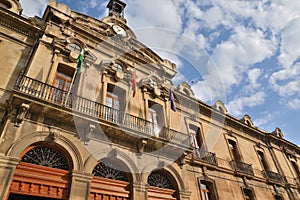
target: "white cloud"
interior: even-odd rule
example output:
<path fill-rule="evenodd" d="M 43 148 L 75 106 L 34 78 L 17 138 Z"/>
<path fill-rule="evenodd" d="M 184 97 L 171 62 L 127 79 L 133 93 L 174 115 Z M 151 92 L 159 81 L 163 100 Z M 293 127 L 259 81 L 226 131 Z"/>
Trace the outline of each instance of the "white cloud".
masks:
<path fill-rule="evenodd" d="M 299 83 L 300 75 L 300 63 L 297 63 L 297 64 L 293 66 L 288 69 L 283 69 L 279 71 L 275 72 L 270 76 L 269 81 L 271 88 L 278 93 L 279 96 L 286 98 L 293 96 L 297 96 L 300 97 L 300 81 Z"/>
<path fill-rule="evenodd" d="M 276 125 L 274 122 L 274 118 L 275 119 L 279 116 L 279 112 L 277 111 L 273 112 L 266 112 L 260 113 L 260 117 L 256 119 L 253 120 L 254 125 L 258 127 L 264 126 L 265 130 L 271 132 L 275 129 L 273 128 L 277 126 Z"/>
<path fill-rule="evenodd" d="M 243 77 L 243 74 L 247 72 L 252 64 L 258 63 L 274 54 L 275 49 L 276 50 L 273 39 L 271 40 L 265 39 L 264 33 L 259 30 L 247 29 L 243 27 L 236 27 L 235 32 L 229 40 L 218 45 L 215 50 L 213 54 L 213 59 L 218 67 L 219 72 L 222 76 L 224 86 L 226 90 L 230 92 L 231 86 L 239 84 Z"/>
<path fill-rule="evenodd" d="M 140 28 L 151 27 L 163 27 L 168 29 L 180 31 L 182 24 L 180 7 L 176 7 L 172 0 L 163 0 L 165 1 L 157 0 L 129 0 L 128 3 L 130 6 L 127 10 L 127 15 L 128 20 L 131 24 L 132 27 Z"/>
<path fill-rule="evenodd" d="M 258 82 L 258 78 L 262 75 L 263 71 L 262 69 L 256 68 L 252 68 L 254 69 L 250 69 L 248 72 L 249 86 L 249 90 L 252 91 L 255 89 L 256 89 L 262 85 L 259 83 Z"/>
<path fill-rule="evenodd" d="M 283 67 L 284 68 L 288 68 L 293 65 L 293 62 L 300 57 L 300 36 L 299 38 L 300 32 L 299 28 L 300 26 L 300 16 L 289 23 L 287 25 L 281 34 L 281 39 L 280 54 L 278 58 L 280 63 Z"/>
<path fill-rule="evenodd" d="M 300 99 L 292 99 L 287 102 L 288 106 L 292 109 L 299 110 L 300 108 Z"/>
<path fill-rule="evenodd" d="M 179 72 L 174 76 L 174 79 L 173 77 L 172 81 L 175 86 L 177 86 L 181 83 L 183 82 L 187 82 L 185 77 L 184 76 L 184 75 Z"/>
<path fill-rule="evenodd" d="M 244 108 L 249 107 L 247 108 L 252 108 L 259 105 L 263 104 L 265 101 L 266 94 L 262 91 L 258 92 L 249 96 L 239 96 L 233 100 L 228 103 L 227 106 L 229 113 L 234 114 L 232 115 L 238 116 L 242 115 L 244 111 Z"/>
<path fill-rule="evenodd" d="M 20 2 L 22 6 L 23 10 L 23 14 L 27 16 L 32 17 L 36 15 L 41 17 L 47 5 L 48 1 L 49 0 L 20 0 Z"/>

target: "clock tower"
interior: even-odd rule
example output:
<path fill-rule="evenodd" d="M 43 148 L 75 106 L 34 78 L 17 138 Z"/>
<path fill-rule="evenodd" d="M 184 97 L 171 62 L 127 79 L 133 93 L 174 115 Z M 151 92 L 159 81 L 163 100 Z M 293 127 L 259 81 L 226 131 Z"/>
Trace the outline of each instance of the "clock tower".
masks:
<path fill-rule="evenodd" d="M 107 7 L 109 10 L 109 16 L 113 16 L 121 18 L 125 19 L 124 18 L 124 9 L 126 6 L 127 5 L 123 2 L 119 0 L 110 0 L 107 6 Z"/>

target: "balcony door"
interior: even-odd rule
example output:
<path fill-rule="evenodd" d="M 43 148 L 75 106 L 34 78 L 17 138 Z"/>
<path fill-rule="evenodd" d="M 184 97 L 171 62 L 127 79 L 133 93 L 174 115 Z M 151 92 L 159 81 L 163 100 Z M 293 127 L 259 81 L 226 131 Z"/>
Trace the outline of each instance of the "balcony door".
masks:
<path fill-rule="evenodd" d="M 229 139 L 228 142 L 229 149 L 232 157 L 233 159 L 233 160 L 237 161 L 241 161 L 241 157 L 239 152 L 238 149 L 237 145 L 235 141 Z"/>
<path fill-rule="evenodd" d="M 54 93 L 54 102 L 62 104 L 65 103 L 68 91 L 70 90 L 71 82 L 73 77 L 74 71 L 75 70 L 67 66 L 59 65 L 57 69 L 57 70 L 53 84 L 54 87 L 57 88 L 55 92 Z M 68 105 L 71 105 L 71 98 L 69 98 L 68 101 Z"/>
<path fill-rule="evenodd" d="M 149 121 L 151 122 L 150 129 L 151 133 L 153 136 L 158 137 L 159 135 L 158 119 L 157 113 L 156 110 L 155 110 L 151 108 L 149 108 Z"/>
<path fill-rule="evenodd" d="M 120 105 L 119 98 L 118 96 L 110 92 L 107 92 L 106 101 L 107 110 L 106 115 L 106 120 L 114 122 L 118 122 L 119 118 L 118 116 L 119 114 Z"/>

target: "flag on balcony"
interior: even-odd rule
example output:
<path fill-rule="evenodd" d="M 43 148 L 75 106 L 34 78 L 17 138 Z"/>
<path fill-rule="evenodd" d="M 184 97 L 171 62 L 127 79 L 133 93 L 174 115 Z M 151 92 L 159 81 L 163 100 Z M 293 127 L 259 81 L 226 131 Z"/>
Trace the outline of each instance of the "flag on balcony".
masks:
<path fill-rule="evenodd" d="M 132 97 L 135 97 L 136 93 L 136 71 L 134 71 L 133 78 L 131 82 L 132 90 L 133 92 Z"/>
<path fill-rule="evenodd" d="M 81 52 L 77 58 L 76 60 L 77 62 L 77 69 L 76 67 L 77 73 L 79 73 L 81 72 L 81 69 L 84 57 L 84 48 L 82 48 Z"/>
<path fill-rule="evenodd" d="M 174 96 L 171 88 L 170 91 L 169 96 L 169 100 L 171 103 L 171 111 L 172 109 L 175 113 L 176 112 L 176 108 L 174 98 Z"/>

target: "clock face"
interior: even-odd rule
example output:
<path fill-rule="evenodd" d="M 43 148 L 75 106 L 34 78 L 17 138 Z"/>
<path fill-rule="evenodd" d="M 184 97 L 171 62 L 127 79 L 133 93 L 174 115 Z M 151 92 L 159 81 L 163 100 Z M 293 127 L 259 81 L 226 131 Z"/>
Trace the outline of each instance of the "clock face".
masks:
<path fill-rule="evenodd" d="M 121 27 L 118 25 L 113 25 L 112 27 L 115 33 L 116 33 L 124 37 L 128 35 L 127 34 L 125 30 Z"/>

